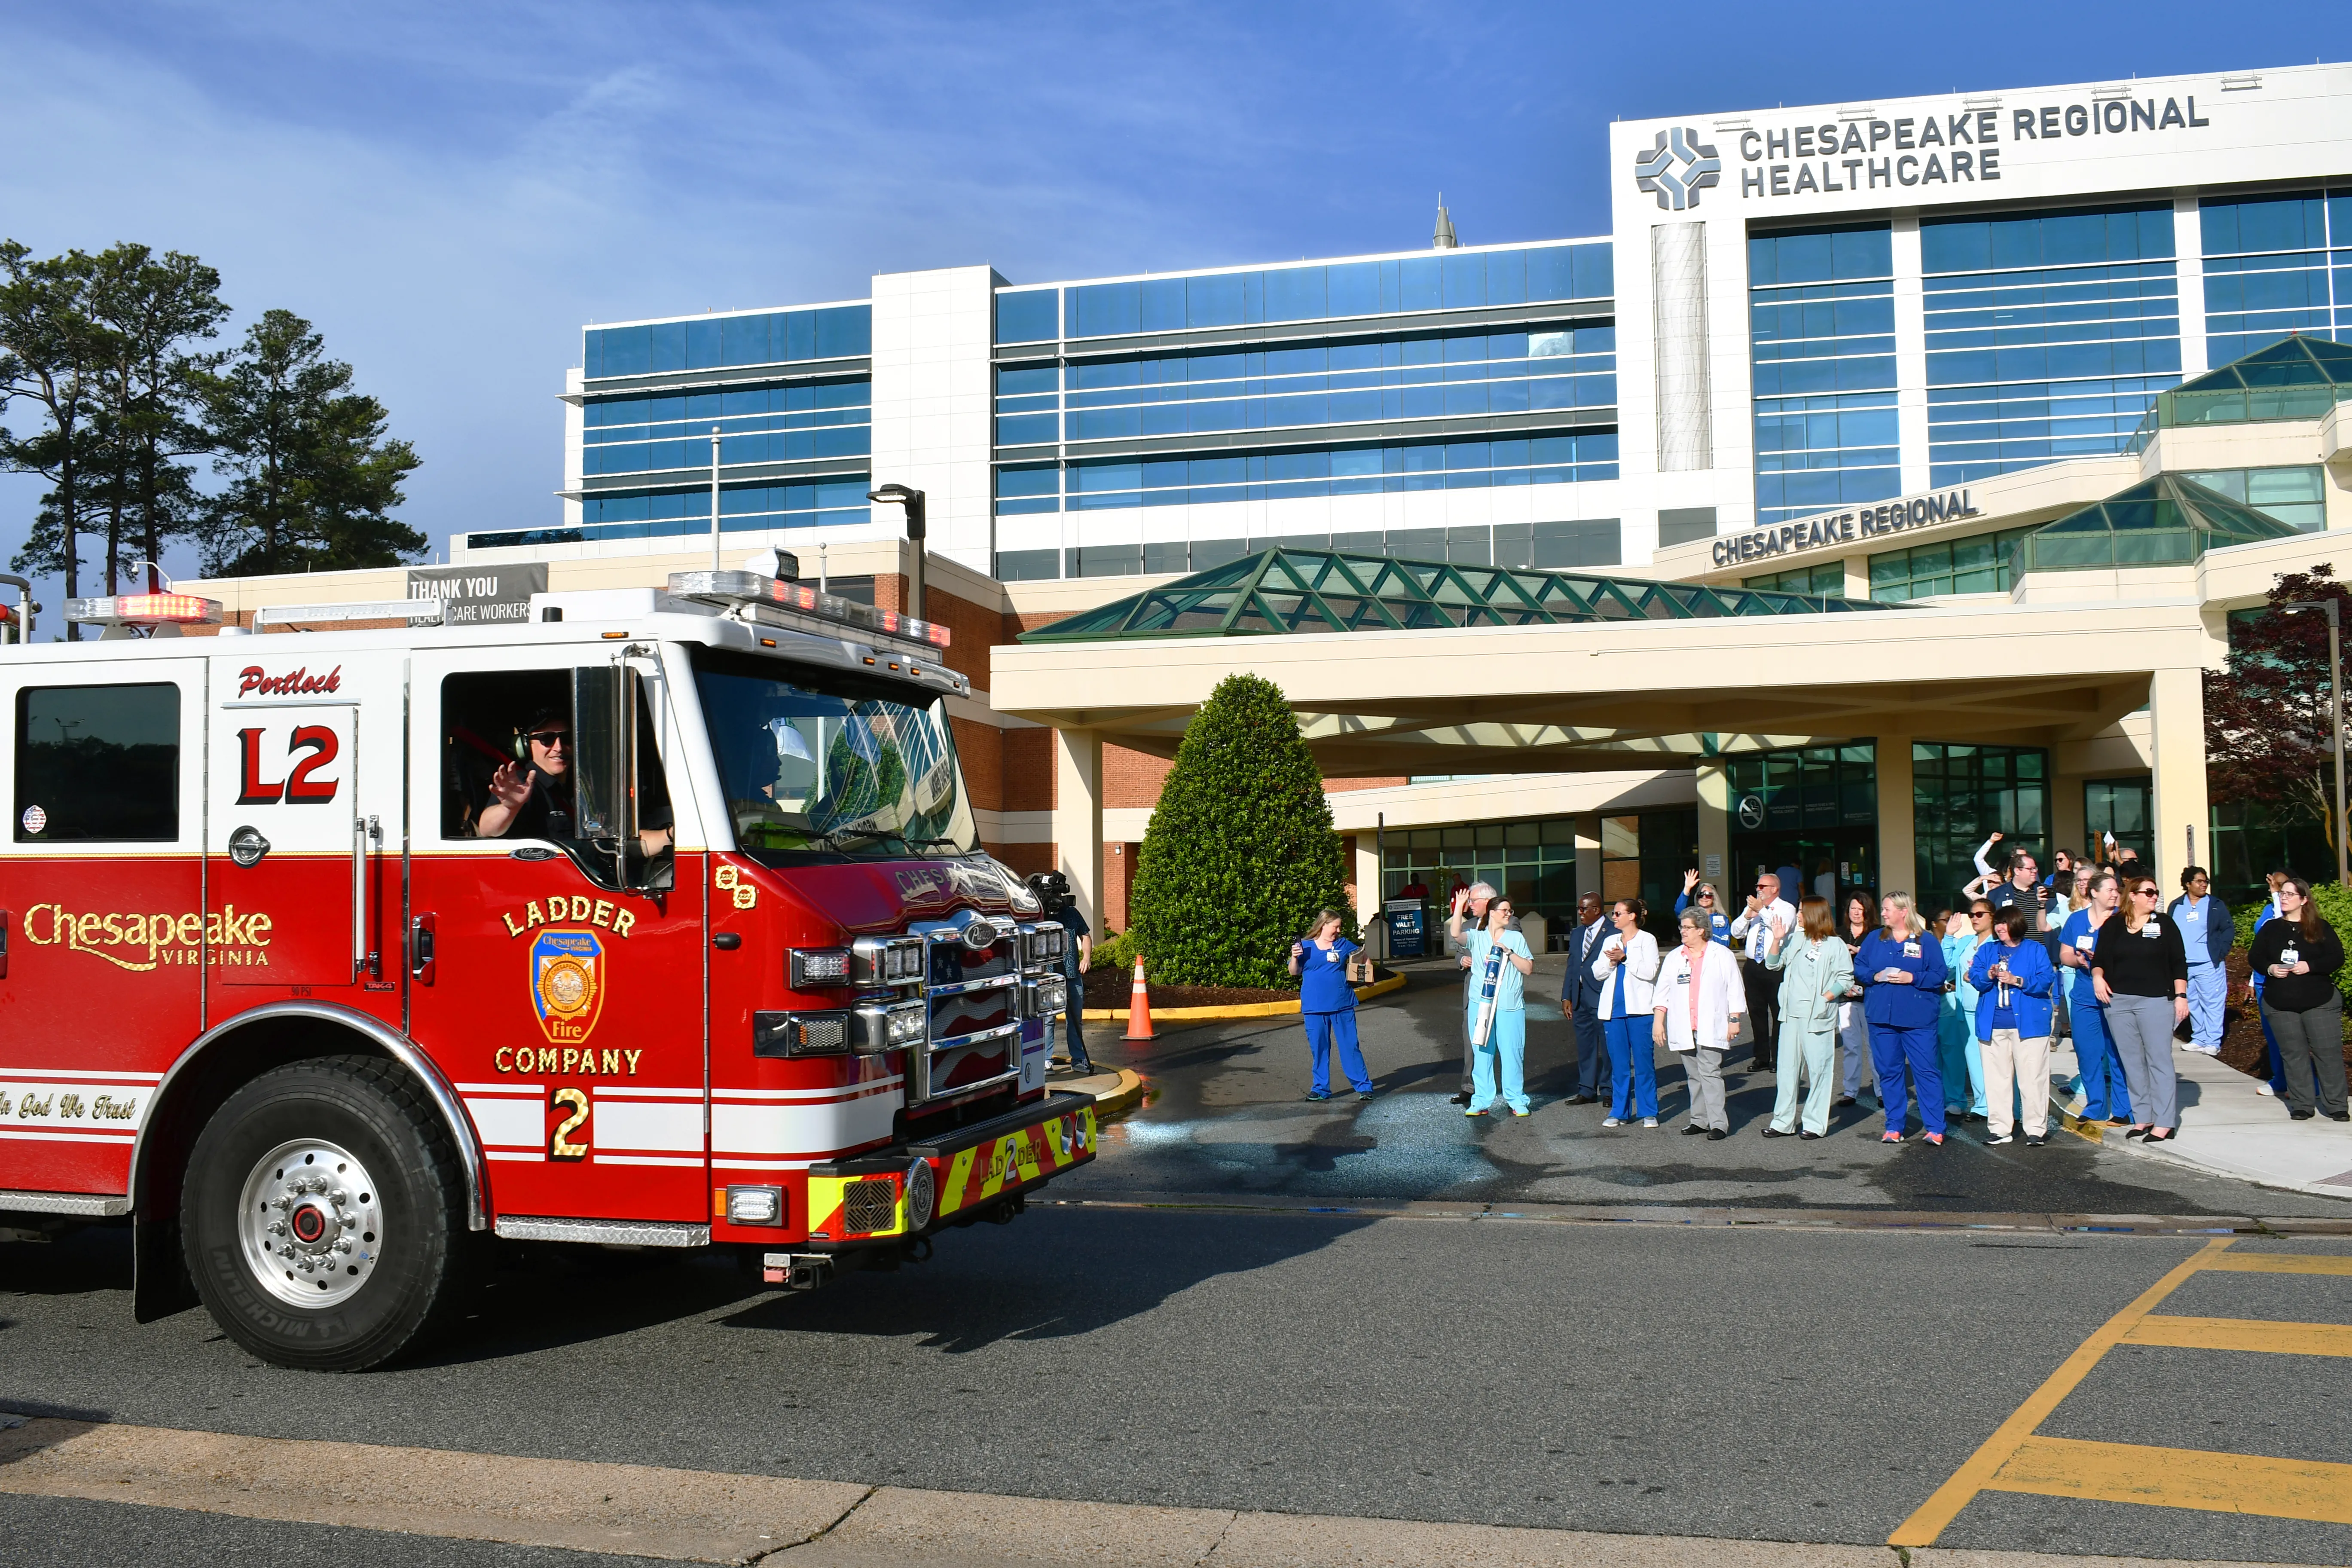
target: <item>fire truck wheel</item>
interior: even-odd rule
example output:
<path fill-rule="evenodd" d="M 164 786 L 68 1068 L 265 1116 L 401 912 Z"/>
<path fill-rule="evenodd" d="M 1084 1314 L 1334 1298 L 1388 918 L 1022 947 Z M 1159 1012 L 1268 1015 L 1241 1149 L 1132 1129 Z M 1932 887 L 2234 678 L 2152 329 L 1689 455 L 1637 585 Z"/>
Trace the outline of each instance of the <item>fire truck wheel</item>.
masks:
<path fill-rule="evenodd" d="M 353 1371 L 375 1366 L 425 1340 L 460 1310 L 478 1251 L 467 1229 L 463 1168 L 447 1131 L 405 1070 L 380 1058 L 351 1056 L 302 1060 L 265 1073 L 234 1093 L 205 1128 L 192 1152 L 182 1195 L 186 1265 L 210 1313 L 230 1337 L 266 1360 L 294 1368 Z"/>

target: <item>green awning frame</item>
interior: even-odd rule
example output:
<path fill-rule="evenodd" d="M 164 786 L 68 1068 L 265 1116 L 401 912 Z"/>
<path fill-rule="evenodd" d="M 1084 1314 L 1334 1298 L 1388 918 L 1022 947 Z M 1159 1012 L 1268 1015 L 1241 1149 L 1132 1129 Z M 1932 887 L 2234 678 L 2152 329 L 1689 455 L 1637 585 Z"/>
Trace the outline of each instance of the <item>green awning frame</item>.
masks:
<path fill-rule="evenodd" d="M 2297 333 L 2290 335 L 2159 395 L 2127 446 L 2129 452 L 2143 451 L 2156 431 L 2164 427 L 2321 418 L 2336 403 L 2352 401 L 2352 346 Z"/>
<path fill-rule="evenodd" d="M 2014 543 L 2012 577 L 2032 571 L 2074 570 L 2193 563 L 2210 549 L 2271 539 L 2298 536 L 2299 531 L 2252 507 L 2175 474 L 2162 473 L 2047 525 Z"/>
<path fill-rule="evenodd" d="M 1021 634 L 1024 643 L 1505 626 L 1900 610 L 1901 605 L 1821 595 L 1413 559 L 1327 550 L 1273 547 Z"/>

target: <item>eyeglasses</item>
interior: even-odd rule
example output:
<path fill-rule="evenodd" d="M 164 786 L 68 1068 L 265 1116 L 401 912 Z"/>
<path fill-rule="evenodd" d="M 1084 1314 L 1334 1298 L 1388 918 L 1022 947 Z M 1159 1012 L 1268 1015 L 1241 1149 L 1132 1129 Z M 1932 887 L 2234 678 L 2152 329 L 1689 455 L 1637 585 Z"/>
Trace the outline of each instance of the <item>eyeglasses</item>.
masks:
<path fill-rule="evenodd" d="M 560 743 L 568 748 L 570 736 L 568 731 L 541 731 L 528 733 L 526 738 L 546 749 L 553 749 Z"/>

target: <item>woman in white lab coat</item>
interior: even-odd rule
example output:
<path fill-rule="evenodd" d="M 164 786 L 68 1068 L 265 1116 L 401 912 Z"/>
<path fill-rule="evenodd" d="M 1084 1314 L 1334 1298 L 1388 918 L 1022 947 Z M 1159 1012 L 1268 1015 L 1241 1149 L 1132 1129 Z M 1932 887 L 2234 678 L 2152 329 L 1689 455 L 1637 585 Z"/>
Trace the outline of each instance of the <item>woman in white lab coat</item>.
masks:
<path fill-rule="evenodd" d="M 1653 995 L 1654 1040 L 1682 1056 L 1690 1089 L 1690 1120 L 1683 1131 L 1685 1136 L 1703 1132 L 1713 1141 L 1728 1134 L 1721 1063 L 1744 1008 L 1744 986 L 1733 954 L 1713 943 L 1704 921 L 1686 914 L 1681 921 L 1682 944 L 1664 957 Z"/>
<path fill-rule="evenodd" d="M 1638 1113 L 1645 1128 L 1658 1125 L 1654 1055 L 1647 1022 L 1653 1011 L 1652 989 L 1661 963 L 1656 940 L 1641 926 L 1646 910 L 1641 899 L 1619 900 L 1611 910 L 1614 931 L 1605 939 L 1591 969 L 1602 986 L 1598 1012 L 1607 1036 L 1612 1079 L 1612 1109 L 1603 1127 L 1623 1126 Z"/>

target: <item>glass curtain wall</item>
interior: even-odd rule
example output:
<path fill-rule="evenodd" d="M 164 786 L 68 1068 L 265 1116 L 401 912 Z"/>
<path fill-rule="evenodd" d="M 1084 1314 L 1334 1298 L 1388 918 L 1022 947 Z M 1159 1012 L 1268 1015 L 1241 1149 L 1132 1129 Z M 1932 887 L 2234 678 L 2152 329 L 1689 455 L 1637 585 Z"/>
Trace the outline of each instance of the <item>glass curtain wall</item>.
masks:
<path fill-rule="evenodd" d="M 2200 205 L 2208 333 L 2208 364 L 2220 366 L 2294 332 L 2352 342 L 2352 188 L 2338 187 L 2244 199 L 2206 199 Z"/>
<path fill-rule="evenodd" d="M 1839 891 L 1877 887 L 1875 742 L 1865 740 L 1843 744 L 1740 754 L 1727 761 L 1726 773 L 1730 799 L 1729 864 L 1721 889 L 1733 907 L 1743 900 L 1759 871 L 1795 866 L 1801 887 L 1790 899 L 1831 886 Z"/>
<path fill-rule="evenodd" d="M 1920 742 L 1913 744 L 1916 882 L 1912 889 L 1924 912 L 1958 902 L 1963 888 L 1979 876 L 1972 861 L 1975 850 L 1992 831 L 2000 830 L 2006 848 L 2028 848 L 2046 868 L 2049 863 L 2051 811 L 2049 756 L 2042 749 Z"/>
<path fill-rule="evenodd" d="M 1754 236 L 1748 241 L 1758 521 L 1769 524 L 1845 504 L 1890 499 L 1900 491 L 1890 230 L 1881 224 Z"/>
<path fill-rule="evenodd" d="M 1429 903 L 1442 913 L 1454 887 L 1486 881 L 1502 889 L 1520 913 L 1540 912 L 1557 926 L 1571 918 L 1576 897 L 1573 818 L 1556 818 L 1389 830 L 1383 847 L 1383 899 L 1392 899 L 1415 881 L 1427 889 Z"/>
<path fill-rule="evenodd" d="M 2098 856 L 2105 838 L 2111 834 L 2119 848 L 2134 849 L 2146 864 L 2154 864 L 2152 781 L 2145 775 L 2135 778 L 2085 781 L 2084 787 L 2084 822 L 2087 843 L 2065 847 Z"/>
<path fill-rule="evenodd" d="M 1927 358 L 1930 483 L 1939 489 L 2067 457 L 2121 451 L 2158 394 L 2179 381 L 2179 302 L 2172 214 L 2169 202 L 2125 208 L 2036 214 L 2011 218 L 1923 221 L 1921 226 Z"/>

